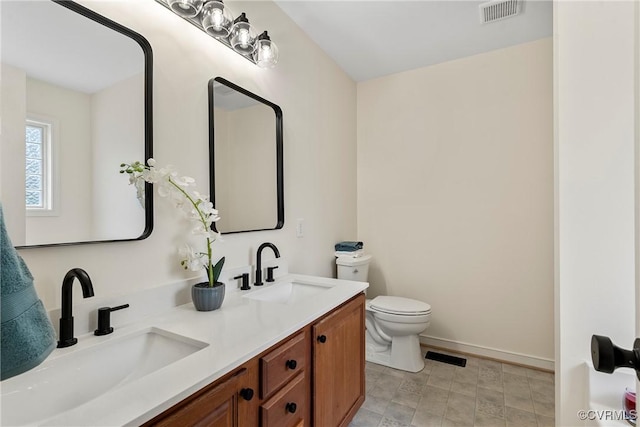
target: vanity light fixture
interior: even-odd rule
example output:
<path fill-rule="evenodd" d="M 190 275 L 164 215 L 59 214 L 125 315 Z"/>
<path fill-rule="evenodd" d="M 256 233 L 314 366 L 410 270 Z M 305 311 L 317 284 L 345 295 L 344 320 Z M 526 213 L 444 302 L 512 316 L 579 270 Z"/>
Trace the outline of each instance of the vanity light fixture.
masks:
<path fill-rule="evenodd" d="M 278 49 L 276 45 L 270 38 L 266 30 L 258 36 L 244 12 L 234 19 L 233 14 L 223 0 L 155 0 L 159 3 L 244 57 L 262 68 L 273 68 L 278 60 Z"/>
<path fill-rule="evenodd" d="M 278 58 L 278 48 L 271 40 L 266 30 L 260 35 L 258 37 L 255 49 L 253 53 L 253 58 L 257 65 L 263 68 L 271 68 L 276 65 Z"/>
<path fill-rule="evenodd" d="M 234 25 L 232 26 L 229 40 L 233 49 L 237 52 L 244 55 L 252 54 L 256 46 L 256 36 L 255 31 L 249 22 L 244 12 L 234 20 Z"/>

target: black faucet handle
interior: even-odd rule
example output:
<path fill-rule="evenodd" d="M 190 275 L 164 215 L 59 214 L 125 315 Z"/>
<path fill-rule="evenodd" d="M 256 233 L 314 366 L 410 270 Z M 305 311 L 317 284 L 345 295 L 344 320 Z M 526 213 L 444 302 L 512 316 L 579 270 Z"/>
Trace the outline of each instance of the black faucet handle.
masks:
<path fill-rule="evenodd" d="M 273 274 L 274 270 L 278 268 L 278 266 L 275 266 L 271 267 L 267 267 L 267 275 L 266 282 L 273 282 L 274 280 Z"/>
<path fill-rule="evenodd" d="M 249 285 L 249 273 L 244 273 L 242 274 L 232 278 L 235 279 L 242 279 L 242 285 L 240 289 L 241 290 L 248 290 L 252 288 Z"/>
<path fill-rule="evenodd" d="M 115 330 L 110 325 L 110 312 L 121 310 L 129 307 L 129 304 L 120 305 L 120 306 L 112 307 L 102 307 L 98 309 L 98 328 L 94 332 L 95 335 L 100 336 L 110 334 Z"/>

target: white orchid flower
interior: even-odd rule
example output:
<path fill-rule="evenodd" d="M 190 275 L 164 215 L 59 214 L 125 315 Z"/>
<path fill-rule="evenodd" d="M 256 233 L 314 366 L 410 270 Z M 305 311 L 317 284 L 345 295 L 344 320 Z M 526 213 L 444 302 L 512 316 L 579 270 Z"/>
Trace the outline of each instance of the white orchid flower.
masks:
<path fill-rule="evenodd" d="M 188 244 L 180 248 L 181 264 L 184 268 L 197 272 L 203 268 L 209 272 L 210 287 L 217 278 L 211 274 L 213 266 L 211 244 L 217 240 L 221 240 L 221 234 L 212 230 L 210 225 L 220 219 L 219 213 L 207 197 L 192 189 L 195 185 L 195 180 L 188 176 L 179 176 L 173 167 L 169 165 L 162 168 L 157 168 L 155 159 L 149 158 L 146 166 L 139 162 L 135 162 L 131 164 L 122 164 L 121 174 L 125 172 L 130 174 L 129 180 L 131 184 L 135 184 L 138 190 L 138 197 L 144 191 L 145 181 L 154 184 L 160 197 L 166 198 L 188 218 L 193 223 L 192 233 L 206 239 L 207 247 L 207 252 L 197 252 Z"/>
<path fill-rule="evenodd" d="M 177 177 L 172 180 L 178 185 L 183 186 L 185 187 L 195 183 L 195 179 L 192 178 L 187 176 L 183 176 L 181 177 Z"/>
<path fill-rule="evenodd" d="M 181 263 L 185 269 L 192 271 L 200 271 L 204 267 L 202 254 L 198 253 L 189 245 L 185 244 L 179 249 L 179 253 L 182 259 Z"/>

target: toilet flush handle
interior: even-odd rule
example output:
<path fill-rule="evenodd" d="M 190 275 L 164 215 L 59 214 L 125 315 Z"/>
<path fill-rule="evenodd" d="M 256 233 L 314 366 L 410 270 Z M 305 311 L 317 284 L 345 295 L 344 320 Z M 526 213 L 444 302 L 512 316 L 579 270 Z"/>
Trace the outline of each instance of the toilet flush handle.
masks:
<path fill-rule="evenodd" d="M 357 269 L 358 268 L 354 269 L 354 274 L 356 274 L 360 271 Z"/>

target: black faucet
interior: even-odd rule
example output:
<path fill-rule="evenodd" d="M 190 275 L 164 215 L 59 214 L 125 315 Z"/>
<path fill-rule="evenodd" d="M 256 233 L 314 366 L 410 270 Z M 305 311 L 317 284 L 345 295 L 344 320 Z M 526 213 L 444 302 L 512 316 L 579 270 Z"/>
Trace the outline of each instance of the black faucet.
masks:
<path fill-rule="evenodd" d="M 262 252 L 264 248 L 268 247 L 272 249 L 274 253 L 276 258 L 280 258 L 280 254 L 278 248 L 272 243 L 267 242 L 260 245 L 257 251 L 256 268 L 256 280 L 254 286 L 263 286 L 262 277 L 262 266 L 261 260 Z"/>
<path fill-rule="evenodd" d="M 72 286 L 75 278 L 77 278 L 81 285 L 84 298 L 94 297 L 94 292 L 91 280 L 88 274 L 83 270 L 79 268 L 73 268 L 65 275 L 62 286 L 62 303 L 60 323 L 59 338 L 57 347 L 60 348 L 71 346 L 77 343 L 77 340 L 74 336 L 74 320 L 72 314 Z"/>

